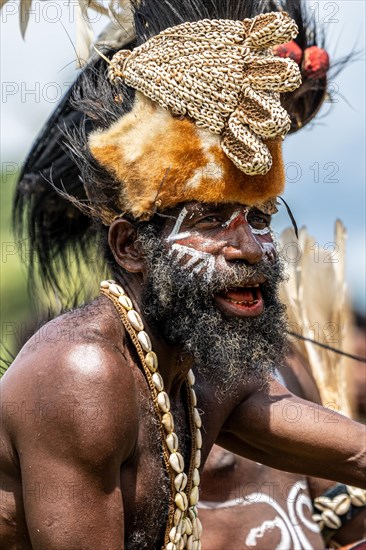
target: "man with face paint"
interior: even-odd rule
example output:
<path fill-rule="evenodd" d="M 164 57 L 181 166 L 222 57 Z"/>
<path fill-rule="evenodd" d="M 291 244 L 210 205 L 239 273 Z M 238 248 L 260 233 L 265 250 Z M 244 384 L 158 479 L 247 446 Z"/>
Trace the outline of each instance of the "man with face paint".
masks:
<path fill-rule="evenodd" d="M 285 310 L 276 293 L 283 274 L 268 225 L 284 183 L 281 141 L 291 123 L 279 100 L 279 94 L 297 89 L 301 79 L 295 62 L 272 55 L 272 46 L 291 41 L 298 31 L 292 19 L 283 11 L 257 15 L 258 3 L 247 3 L 232 12 L 232 4 L 213 1 L 209 15 L 203 2 L 184 2 L 185 15 L 179 16 L 179 7 L 161 0 L 137 5 L 135 15 L 138 48 L 119 51 L 109 62 L 109 77 L 93 73 L 83 81 L 78 105 L 94 123 L 93 132 L 86 132 L 86 125 L 67 135 L 67 145 L 80 171 L 86 197 L 78 197 L 62 188 L 57 191 L 95 221 L 112 278 L 101 281 L 101 295 L 89 304 L 58 317 L 29 340 L 2 380 L 4 407 L 1 462 L 4 479 L 0 511 L 6 521 L 1 544 L 8 548 L 201 549 L 202 527 L 197 510 L 201 470 L 215 441 L 231 452 L 281 470 L 321 476 L 357 486 L 363 485 L 365 468 L 364 427 L 338 414 L 332 432 L 323 429 L 328 411 L 320 407 L 316 424 L 312 404 L 292 394 L 273 376 L 286 354 Z M 286 422 L 284 411 L 294 406 L 302 413 L 296 425 Z M 51 211 L 43 219 L 42 239 L 55 221 Z M 51 340 L 46 336 L 53 328 L 60 337 Z"/>

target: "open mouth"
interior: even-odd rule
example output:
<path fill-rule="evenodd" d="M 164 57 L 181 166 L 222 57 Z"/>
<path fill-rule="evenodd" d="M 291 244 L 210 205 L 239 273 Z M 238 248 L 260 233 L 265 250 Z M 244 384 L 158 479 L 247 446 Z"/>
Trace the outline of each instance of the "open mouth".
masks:
<path fill-rule="evenodd" d="M 262 314 L 264 307 L 264 302 L 261 289 L 261 283 L 251 283 L 241 287 L 230 288 L 215 295 L 215 300 L 219 303 L 220 307 L 230 314 L 242 317 L 252 317 Z"/>

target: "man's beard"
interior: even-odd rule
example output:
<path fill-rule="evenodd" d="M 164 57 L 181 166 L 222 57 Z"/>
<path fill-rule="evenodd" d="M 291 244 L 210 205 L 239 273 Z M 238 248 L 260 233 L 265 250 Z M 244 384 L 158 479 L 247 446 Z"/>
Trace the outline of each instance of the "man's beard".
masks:
<path fill-rule="evenodd" d="M 231 391 L 242 380 L 264 384 L 277 368 L 283 365 L 287 349 L 286 323 L 285 306 L 278 300 L 278 286 L 283 280 L 283 269 L 278 259 L 274 264 L 265 259 L 254 266 L 248 266 L 241 262 L 227 262 L 226 267 L 214 272 L 209 281 L 205 280 L 204 271 L 196 275 L 175 260 L 174 252 L 171 256 L 164 249 L 162 238 L 156 236 L 152 227 L 145 226 L 139 237 L 147 262 L 148 276 L 142 299 L 143 312 L 156 330 L 156 335 L 165 338 L 169 344 L 181 347 L 183 352 L 193 356 L 196 366 L 204 377 L 216 386 L 220 393 Z M 219 309 L 214 300 L 214 294 L 224 289 L 243 286 L 250 280 L 263 279 L 263 275 L 267 282 L 261 285 L 261 289 L 265 307 L 263 313 L 257 317 L 239 318 L 226 315 Z"/>

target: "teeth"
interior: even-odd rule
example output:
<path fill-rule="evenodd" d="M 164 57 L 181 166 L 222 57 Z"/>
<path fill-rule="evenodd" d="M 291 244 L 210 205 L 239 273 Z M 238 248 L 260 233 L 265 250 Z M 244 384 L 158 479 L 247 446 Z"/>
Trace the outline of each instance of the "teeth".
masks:
<path fill-rule="evenodd" d="M 255 304 L 258 303 L 258 300 L 256 300 L 248 302 L 244 301 L 237 301 L 230 299 L 227 298 L 227 301 L 240 305 L 250 306 Z"/>

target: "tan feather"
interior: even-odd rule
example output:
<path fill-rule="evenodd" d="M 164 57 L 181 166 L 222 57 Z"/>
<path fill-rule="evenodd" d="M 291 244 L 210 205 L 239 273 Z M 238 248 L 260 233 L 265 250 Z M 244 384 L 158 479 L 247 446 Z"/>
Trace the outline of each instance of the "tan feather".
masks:
<path fill-rule="evenodd" d="M 86 2 L 88 8 L 92 9 L 103 15 L 108 15 L 110 21 L 95 42 L 93 37 L 89 34 L 85 33 L 86 28 L 80 25 L 77 31 L 77 50 L 80 66 L 82 66 L 92 58 L 95 54 L 91 47 L 94 43 L 99 48 L 106 47 L 115 49 L 119 49 L 132 40 L 135 36 L 132 9 L 130 0 L 119 0 L 117 9 L 115 0 L 109 0 L 107 8 L 96 0 L 78 0 L 84 3 Z"/>
<path fill-rule="evenodd" d="M 94 35 L 91 24 L 88 18 L 88 7 L 89 3 L 88 0 L 78 0 L 78 4 L 76 8 L 76 50 L 78 58 L 78 66 L 81 67 L 85 65 L 90 55 L 91 46 L 94 41 Z"/>
<path fill-rule="evenodd" d="M 129 0 L 109 0 L 107 7 L 102 0 L 78 0 L 76 12 L 76 51 L 78 58 L 77 66 L 81 67 L 86 64 L 94 53 L 92 46 L 96 40 L 93 31 L 92 26 L 88 17 L 88 10 L 92 10 L 104 16 L 109 17 L 110 21 L 98 38 L 97 44 L 100 47 L 106 46 L 114 49 L 119 49 L 132 40 L 135 36 L 131 3 Z M 21 34 L 24 39 L 29 20 L 29 17 L 32 4 L 32 0 L 19 0 L 20 12 L 19 14 Z M 10 0 L 0 0 L 0 9 Z"/>
<path fill-rule="evenodd" d="M 30 10 L 32 4 L 32 0 L 21 0 L 20 3 L 20 10 L 19 14 L 20 20 L 20 26 L 21 34 L 23 39 L 25 38 L 25 34 L 28 24 L 29 20 Z"/>
<path fill-rule="evenodd" d="M 328 243 L 322 250 L 304 228 L 300 229 L 298 256 L 288 267 L 289 280 L 282 288 L 281 295 L 288 308 L 288 315 L 291 330 L 304 336 L 345 351 L 352 352 L 350 333 L 351 329 L 351 314 L 345 279 L 345 249 L 346 233 L 341 221 L 336 221 L 334 243 Z M 350 361 L 343 356 L 319 347 L 315 344 L 297 339 L 293 339 L 293 345 L 309 363 L 324 405 L 334 403 L 334 408 L 344 414 L 351 415 L 352 409 L 347 390 L 350 367 Z M 287 229 L 281 236 L 282 253 L 289 250 L 289 243 L 295 243 L 296 239 L 293 230 Z"/>
<path fill-rule="evenodd" d="M 101 3 L 96 0 L 88 0 L 88 7 L 101 14 L 104 15 L 108 16 L 109 14 L 108 8 L 105 8 Z"/>

